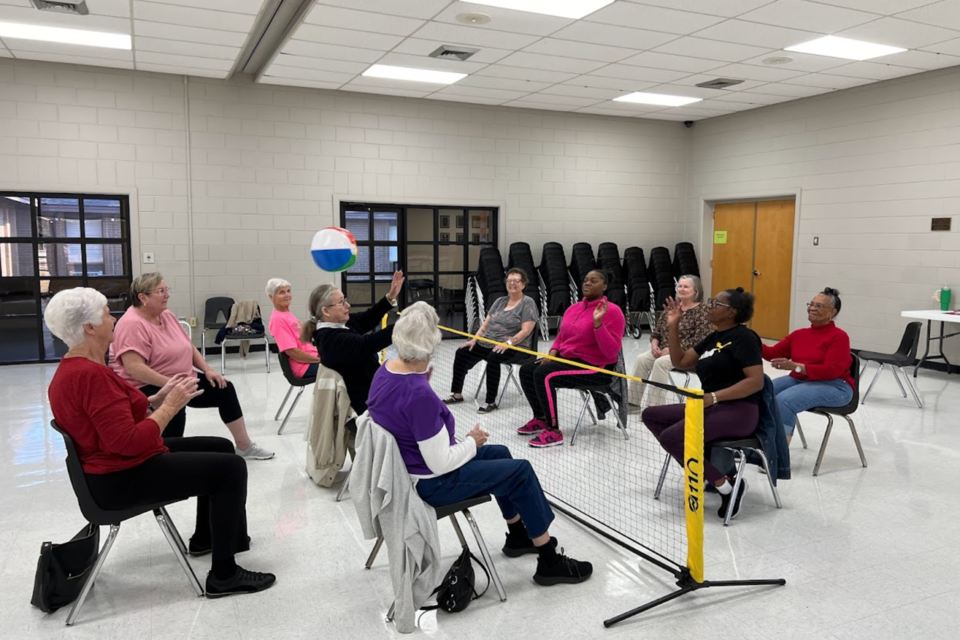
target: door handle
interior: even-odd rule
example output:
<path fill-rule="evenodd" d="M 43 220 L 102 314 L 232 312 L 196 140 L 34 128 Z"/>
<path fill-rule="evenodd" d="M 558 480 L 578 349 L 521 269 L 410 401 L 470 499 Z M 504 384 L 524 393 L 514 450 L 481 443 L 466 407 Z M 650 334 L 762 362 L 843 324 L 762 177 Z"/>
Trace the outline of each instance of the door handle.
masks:
<path fill-rule="evenodd" d="M 753 270 L 753 275 L 756 276 L 760 276 L 761 274 L 757 269 Z"/>

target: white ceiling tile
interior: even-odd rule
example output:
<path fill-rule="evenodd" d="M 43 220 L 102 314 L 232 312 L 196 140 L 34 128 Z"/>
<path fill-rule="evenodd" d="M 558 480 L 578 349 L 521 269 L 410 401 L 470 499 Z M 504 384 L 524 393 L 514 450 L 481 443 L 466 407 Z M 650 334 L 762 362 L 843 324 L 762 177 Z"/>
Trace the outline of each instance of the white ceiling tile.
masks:
<path fill-rule="evenodd" d="M 472 104 L 487 105 L 498 105 L 503 104 L 504 100 L 489 97 L 471 96 L 448 93 L 434 93 L 426 96 L 426 99 Z"/>
<path fill-rule="evenodd" d="M 827 75 L 823 73 L 814 73 L 786 80 L 783 84 L 794 84 L 802 86 L 809 86 L 834 89 L 838 90 L 868 84 L 875 82 L 873 79 L 857 78 L 833 75 Z"/>
<path fill-rule="evenodd" d="M 477 97 L 493 99 L 498 99 L 502 102 L 522 98 L 530 93 L 528 92 L 523 92 L 502 90 L 464 86 L 459 86 L 459 84 L 454 84 L 435 91 L 433 94 L 439 96 L 447 94 L 455 94 L 460 96 Z"/>
<path fill-rule="evenodd" d="M 130 18 L 130 0 L 91 0 L 88 4 L 89 15 L 111 16 L 115 17 Z M 29 1 L 19 0 L 20 1 L 12 4 L 29 5 Z M 253 0 L 257 2 L 262 2 L 262 0 Z"/>
<path fill-rule="evenodd" d="M 687 72 L 656 69 L 627 65 L 614 64 L 606 66 L 592 74 L 605 77 L 651 82 L 669 82 L 691 75 Z"/>
<path fill-rule="evenodd" d="M 204 77 L 220 79 L 225 79 L 228 72 L 210 69 L 201 69 L 193 67 L 182 67 L 167 65 L 160 65 L 137 62 L 136 69 L 140 71 L 191 76 L 198 77 Z"/>
<path fill-rule="evenodd" d="M 274 59 L 274 63 L 284 66 L 330 71 L 355 75 L 363 72 L 371 66 L 367 63 L 350 61 L 335 60 L 291 55 L 282 53 Z"/>
<path fill-rule="evenodd" d="M 741 20 L 829 34 L 874 20 L 878 18 L 876 14 L 825 5 L 802 0 L 778 0 L 778 1 L 737 17 Z"/>
<path fill-rule="evenodd" d="M 609 89 L 577 86 L 566 84 L 558 84 L 539 90 L 543 94 L 587 98 L 591 98 L 599 100 L 610 100 L 624 94 L 628 91 L 617 89 Z"/>
<path fill-rule="evenodd" d="M 552 38 L 545 38 L 525 48 L 524 52 L 534 53 L 553 56 L 560 56 L 605 62 L 608 63 L 617 62 L 636 54 L 638 50 L 564 40 Z"/>
<path fill-rule="evenodd" d="M 377 61 L 378 64 L 419 68 L 468 74 L 473 73 L 488 65 L 478 62 L 431 58 L 424 56 L 415 56 L 390 52 Z"/>
<path fill-rule="evenodd" d="M 504 103 L 502 106 L 556 111 L 572 111 L 575 107 L 567 105 L 562 105 L 552 102 L 541 102 L 533 101 L 520 100 Z"/>
<path fill-rule="evenodd" d="M 768 47 L 756 47 L 743 44 L 723 42 L 694 37 L 684 37 L 655 48 L 655 52 L 669 54 L 730 62 L 737 62 L 754 57 L 772 55 L 776 50 Z"/>
<path fill-rule="evenodd" d="M 288 40 L 281 53 L 298 56 L 369 63 L 375 62 L 383 55 L 382 51 L 321 43 L 315 43 L 298 40 Z"/>
<path fill-rule="evenodd" d="M 0 47 L 0 57 L 8 58 L 12 58 L 12 54 L 4 47 Z"/>
<path fill-rule="evenodd" d="M 293 37 L 298 40 L 384 51 L 389 51 L 402 41 L 403 37 L 383 34 L 366 33 L 359 31 L 305 24 L 302 24 L 297 30 Z"/>
<path fill-rule="evenodd" d="M 357 76 L 354 74 L 301 68 L 282 65 L 274 63 L 267 68 L 263 75 L 278 78 L 290 78 L 308 80 L 323 82 L 336 82 L 345 83 L 350 81 Z"/>
<path fill-rule="evenodd" d="M 530 96 L 523 100 L 527 100 L 541 102 L 555 102 L 559 104 L 577 107 L 581 107 L 593 105 L 602 102 L 608 101 L 610 98 L 590 98 L 553 94 L 549 94 L 541 92 Z"/>
<path fill-rule="evenodd" d="M 254 16 L 244 14 L 215 11 L 193 7 L 184 7 L 139 1 L 134 4 L 134 18 L 140 20 L 221 30 L 248 33 L 253 25 Z"/>
<path fill-rule="evenodd" d="M 785 96 L 780 96 L 769 94 L 765 94 L 743 91 L 741 92 L 734 92 L 712 99 L 713 103 L 725 103 L 729 102 L 736 103 L 742 103 L 762 105 L 767 105 L 779 103 L 792 100 L 793 98 Z"/>
<path fill-rule="evenodd" d="M 885 17 L 872 22 L 849 29 L 835 34 L 845 37 L 859 39 L 877 43 L 911 49 L 924 47 L 960 37 L 960 32 L 925 24 L 889 17 Z"/>
<path fill-rule="evenodd" d="M 611 111 L 617 112 L 621 115 L 632 115 L 640 113 L 644 113 L 663 110 L 665 108 L 661 105 L 651 105 L 638 103 L 624 102 L 614 102 L 610 101 L 595 105 L 591 108 L 602 108 Z"/>
<path fill-rule="evenodd" d="M 693 105 L 675 109 L 670 109 L 668 113 L 678 116 L 684 116 L 691 120 L 697 120 L 712 117 L 716 117 L 734 112 L 726 109 L 719 109 L 697 108 Z"/>
<path fill-rule="evenodd" d="M 713 99 L 709 100 L 706 100 L 700 103 L 696 103 L 698 108 L 738 111 L 742 111 L 754 109 L 763 106 L 756 103 L 741 103 L 726 101 L 722 101 L 718 99 Z"/>
<path fill-rule="evenodd" d="M 553 34 L 554 38 L 604 45 L 615 46 L 638 50 L 643 50 L 655 48 L 677 38 L 677 36 L 660 32 L 582 21 L 580 21 Z"/>
<path fill-rule="evenodd" d="M 698 32 L 697 37 L 739 44 L 777 49 L 781 49 L 808 41 L 820 37 L 823 33 L 797 30 L 736 20 L 730 20 Z"/>
<path fill-rule="evenodd" d="M 414 38 L 407 38 L 391 51 L 395 53 L 400 53 L 419 56 L 427 56 L 440 47 L 445 45 L 453 47 L 462 46 L 473 48 L 479 47 L 452 42 L 447 42 Z M 489 64 L 500 60 L 513 52 L 506 49 L 497 49 L 484 46 L 469 58 L 469 62 L 477 62 Z"/>
<path fill-rule="evenodd" d="M 580 74 L 589 72 L 603 67 L 606 63 L 579 59 L 522 52 L 518 52 L 508 56 L 499 62 L 497 66 L 508 66 L 548 70 L 555 70 Z"/>
<path fill-rule="evenodd" d="M 691 119 L 686 116 L 674 114 L 671 109 L 638 116 L 643 119 L 677 121 L 686 121 Z"/>
<path fill-rule="evenodd" d="M 557 83 L 566 81 L 577 77 L 578 74 L 516 67 L 511 67 L 499 65 L 491 65 L 477 72 L 477 75 L 519 80 L 528 80 L 539 82 Z"/>
<path fill-rule="evenodd" d="M 775 0 L 727 0 L 717 1 L 693 0 L 625 0 L 629 2 L 635 2 L 641 4 L 658 6 L 681 10 L 725 17 L 734 17 L 770 3 Z"/>
<path fill-rule="evenodd" d="M 226 72 L 232 68 L 233 64 L 233 60 L 225 60 L 182 55 L 149 52 L 145 51 L 141 52 L 138 51 L 136 55 L 137 62 L 140 63 L 194 68 L 218 70 Z"/>
<path fill-rule="evenodd" d="M 311 11 L 304 22 L 315 25 L 342 28 L 384 34 L 404 36 L 410 35 L 426 22 L 422 20 L 336 7 L 325 6 L 317 4 Z"/>
<path fill-rule="evenodd" d="M 725 89 L 712 89 L 700 87 L 683 85 L 672 83 L 665 83 L 649 87 L 643 91 L 662 94 L 683 96 L 696 98 L 707 99 L 716 97 L 733 92 Z"/>
<path fill-rule="evenodd" d="M 39 23 L 49 26 L 72 28 L 78 28 L 78 17 L 66 14 L 46 12 L 41 15 L 31 4 L 29 0 L 19 0 L 17 7 L 0 3 L 0 20 L 35 24 Z M 130 33 L 130 21 L 128 15 L 120 16 L 101 14 L 92 9 L 89 15 L 82 17 L 82 24 L 84 29 L 105 31 L 115 33 Z"/>
<path fill-rule="evenodd" d="M 539 82 L 492 77 L 475 74 L 456 82 L 457 86 L 464 86 L 515 91 L 519 91 L 527 93 L 539 91 L 552 86 L 550 82 Z"/>
<path fill-rule="evenodd" d="M 605 108 L 607 104 L 603 102 L 601 106 L 593 106 L 574 110 L 574 113 L 578 113 L 607 116 L 624 117 L 625 114 L 620 110 Z"/>
<path fill-rule="evenodd" d="M 429 22 L 416 32 L 415 36 L 422 39 L 437 40 L 446 43 L 456 43 L 479 47 L 489 46 L 503 49 L 518 50 L 540 39 L 536 36 L 504 32 L 465 26 L 434 22 Z"/>
<path fill-rule="evenodd" d="M 855 78 L 867 78 L 875 80 L 882 80 L 916 74 L 922 72 L 921 70 L 887 64 L 883 64 L 866 61 L 856 62 L 823 72 L 827 75 L 834 75 Z"/>
<path fill-rule="evenodd" d="M 652 68 L 656 68 L 695 73 L 704 72 L 724 65 L 725 61 L 716 61 L 684 56 L 673 55 L 651 51 L 647 51 L 621 61 L 621 63 Z"/>
<path fill-rule="evenodd" d="M 239 48 L 195 42 L 186 42 L 137 36 L 134 40 L 134 49 L 138 52 L 144 51 L 175 54 L 220 59 L 234 61 L 239 53 Z"/>
<path fill-rule="evenodd" d="M 937 0 L 816 0 L 818 3 L 859 10 L 885 15 L 893 15 L 911 9 L 928 4 Z"/>
<path fill-rule="evenodd" d="M 202 4 L 204 8 L 209 10 L 257 15 L 264 3 L 264 0 L 203 0 Z M 149 0 L 151 2 L 193 8 L 198 4 L 196 0 Z M 89 5 L 98 6 L 102 4 L 104 0 L 90 0 Z M 134 0 L 133 0 L 134 7 L 148 0 Z M 126 4 L 128 0 L 120 0 Z M 115 2 L 117 0 L 107 0 Z"/>
<path fill-rule="evenodd" d="M 126 69 L 133 69 L 132 54 L 128 60 L 117 60 L 113 59 L 89 57 L 43 52 L 18 51 L 14 49 L 12 54 L 19 59 L 63 63 L 74 65 L 84 65 Z"/>
<path fill-rule="evenodd" d="M 14 55 L 19 58 L 24 57 L 34 59 L 27 52 L 52 54 L 66 56 L 77 56 L 81 57 L 111 60 L 133 60 L 132 51 L 124 50 L 76 45 L 31 40 L 5 39 L 4 42 Z"/>
<path fill-rule="evenodd" d="M 714 80 L 721 76 L 710 74 L 700 74 L 691 76 L 674 81 L 670 84 L 685 86 L 693 86 Z M 725 89 L 715 90 L 724 92 L 739 91 L 745 90 L 749 88 L 754 88 L 766 84 L 764 81 L 744 80 L 743 82 Z"/>
<path fill-rule="evenodd" d="M 480 13 L 490 16 L 491 20 L 487 25 L 478 25 L 478 29 L 485 30 L 489 29 L 493 30 L 532 35 L 546 36 L 576 21 L 570 19 L 535 13 L 507 9 L 491 6 L 474 4 L 466 2 L 454 2 L 432 19 L 438 22 L 460 25 L 455 16 L 466 13 Z"/>
<path fill-rule="evenodd" d="M 831 92 L 833 89 L 818 87 L 791 85 L 784 83 L 771 83 L 760 86 L 756 91 L 773 95 L 779 95 L 800 98 Z"/>
<path fill-rule="evenodd" d="M 715 69 L 710 72 L 720 77 L 771 82 L 786 80 L 806 73 L 802 71 L 784 69 L 780 67 L 737 64 L 733 64 Z"/>
<path fill-rule="evenodd" d="M 450 3 L 450 0 L 361 0 L 318 0 L 318 4 L 346 8 L 355 8 L 362 2 L 363 10 L 385 14 L 424 19 L 430 19 Z"/>
<path fill-rule="evenodd" d="M 880 63 L 885 63 L 925 70 L 930 70 L 960 65 L 960 41 L 958 39 L 957 56 L 948 55 L 941 53 L 935 53 L 926 51 L 912 50 L 872 59 L 871 62 Z M 937 47 L 942 45 L 933 45 Z"/>
<path fill-rule="evenodd" d="M 616 2 L 591 14 L 584 19 L 588 21 L 637 28 L 643 28 L 683 35 L 692 33 L 723 21 L 723 18 L 673 9 L 636 4 L 625 2 Z"/>
<path fill-rule="evenodd" d="M 611 89 L 623 92 L 641 91 L 660 83 L 658 82 L 640 82 L 640 81 L 606 77 L 591 75 L 582 75 L 563 83 L 564 85 L 602 89 Z"/>
<path fill-rule="evenodd" d="M 341 83 L 318 82 L 305 80 L 282 78 L 276 78 L 267 76 L 263 76 L 257 82 L 264 84 L 322 89 L 336 89 L 340 87 Z"/>
<path fill-rule="evenodd" d="M 897 14 L 897 18 L 943 27 L 960 30 L 960 4 L 955 0 L 946 0 Z"/>
<path fill-rule="evenodd" d="M 806 72 L 816 72 L 848 64 L 849 60 L 839 58 L 786 51 L 779 51 L 769 55 L 767 54 L 743 61 L 743 64 L 756 65 L 771 68 L 791 70 Z M 762 61 L 770 57 L 787 57 L 792 58 L 792 62 L 775 65 L 765 65 Z"/>
<path fill-rule="evenodd" d="M 170 24 L 133 20 L 134 36 L 142 36 L 184 42 L 200 42 L 217 45 L 240 47 L 244 44 L 247 35 L 243 33 Z"/>

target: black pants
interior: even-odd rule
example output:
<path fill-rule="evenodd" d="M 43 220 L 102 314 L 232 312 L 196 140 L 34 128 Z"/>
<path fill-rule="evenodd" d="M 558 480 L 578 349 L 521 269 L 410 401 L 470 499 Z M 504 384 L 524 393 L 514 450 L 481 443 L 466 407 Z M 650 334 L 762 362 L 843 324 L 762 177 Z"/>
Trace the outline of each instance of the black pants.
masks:
<path fill-rule="evenodd" d="M 528 359 L 529 355 L 509 349 L 503 353 L 494 353 L 492 347 L 485 347 L 478 344 L 471 349 L 463 348 L 457 349 L 453 367 L 453 378 L 451 386 L 451 391 L 456 394 L 462 393 L 465 379 L 468 371 L 481 361 L 488 362 L 486 373 L 486 404 L 492 404 L 496 402 L 501 376 L 501 364 L 507 364 Z"/>
<path fill-rule="evenodd" d="M 199 381 L 198 388 L 205 392 L 191 400 L 188 406 L 194 408 L 210 408 L 215 407 L 219 409 L 221 420 L 226 424 L 242 418 L 243 414 L 233 383 L 228 381 L 226 387 L 222 389 L 213 385 L 202 374 L 198 376 Z M 165 438 L 178 438 L 184 436 L 186 420 L 186 412 L 183 408 L 168 424 L 162 433 Z M 161 388 L 151 385 L 146 385 L 140 389 L 148 397 L 157 393 Z"/>
<path fill-rule="evenodd" d="M 541 364 L 531 362 L 522 366 L 519 373 L 520 383 L 535 418 L 542 419 L 549 429 L 559 431 L 556 390 L 560 388 L 582 388 L 588 386 L 601 386 L 609 384 L 612 378 L 605 374 L 545 359 Z M 598 410 L 605 412 L 609 407 L 598 404 Z M 569 359 L 575 362 L 580 361 Z M 604 400 L 603 405 L 607 404 Z"/>
<path fill-rule="evenodd" d="M 167 501 L 177 501 L 197 496 L 197 508 L 195 542 L 211 541 L 214 561 L 232 561 L 235 553 L 247 550 L 247 525 L 245 507 L 247 488 L 247 470 L 245 461 L 234 453 L 233 444 L 227 439 L 216 437 L 192 437 L 188 438 L 165 438 L 164 442 L 171 451 L 153 457 L 133 468 L 106 474 L 85 474 L 93 497 L 99 506 L 105 509 L 121 509 Z"/>

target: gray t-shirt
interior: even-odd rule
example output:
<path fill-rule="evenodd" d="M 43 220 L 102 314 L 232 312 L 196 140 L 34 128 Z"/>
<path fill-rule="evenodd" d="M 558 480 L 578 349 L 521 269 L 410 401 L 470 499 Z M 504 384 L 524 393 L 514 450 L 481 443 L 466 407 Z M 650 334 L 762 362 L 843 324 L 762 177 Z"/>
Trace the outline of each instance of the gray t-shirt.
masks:
<path fill-rule="evenodd" d="M 528 296 L 524 296 L 523 300 L 516 306 L 509 310 L 505 310 L 510 296 L 503 296 L 495 301 L 488 316 L 489 322 L 484 337 L 499 342 L 503 342 L 515 335 L 521 330 L 522 323 L 530 321 L 536 322 L 538 318 L 537 308 L 533 299 Z M 528 348 L 532 345 L 532 332 L 517 346 Z"/>

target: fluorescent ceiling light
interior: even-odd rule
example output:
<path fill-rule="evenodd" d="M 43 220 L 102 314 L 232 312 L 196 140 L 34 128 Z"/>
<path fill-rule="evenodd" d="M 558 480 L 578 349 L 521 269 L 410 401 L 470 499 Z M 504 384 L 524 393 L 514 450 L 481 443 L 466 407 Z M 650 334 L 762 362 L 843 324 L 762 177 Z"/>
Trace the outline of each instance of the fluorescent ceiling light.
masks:
<path fill-rule="evenodd" d="M 627 102 L 675 107 L 682 106 L 702 101 L 701 98 L 642 92 L 636 92 L 612 99 L 615 101 Z"/>
<path fill-rule="evenodd" d="M 44 26 L 9 22 L 0 22 L 0 38 L 21 39 L 126 50 L 132 50 L 131 36 L 126 34 L 102 32 L 79 29 Z"/>
<path fill-rule="evenodd" d="M 485 5 L 514 10 L 574 19 L 580 19 L 614 2 L 614 0 L 471 0 L 471 4 Z"/>
<path fill-rule="evenodd" d="M 907 49 L 835 36 L 827 36 L 786 48 L 787 51 L 797 52 L 860 61 L 907 51 Z"/>
<path fill-rule="evenodd" d="M 426 69 L 374 64 L 364 72 L 362 76 L 438 84 L 452 84 L 466 77 L 467 74 Z"/>

